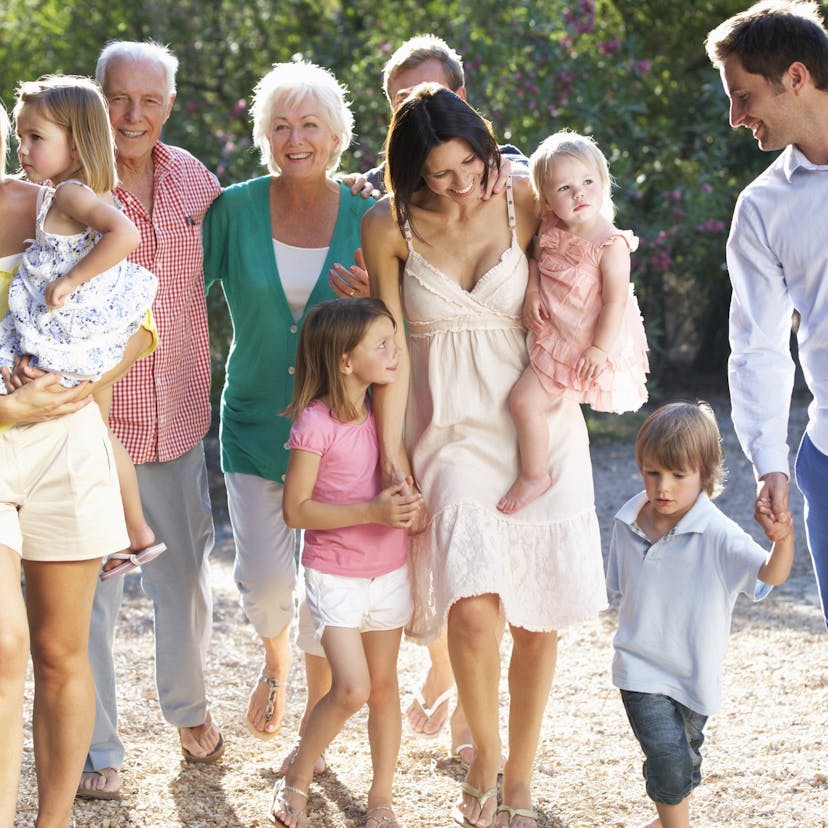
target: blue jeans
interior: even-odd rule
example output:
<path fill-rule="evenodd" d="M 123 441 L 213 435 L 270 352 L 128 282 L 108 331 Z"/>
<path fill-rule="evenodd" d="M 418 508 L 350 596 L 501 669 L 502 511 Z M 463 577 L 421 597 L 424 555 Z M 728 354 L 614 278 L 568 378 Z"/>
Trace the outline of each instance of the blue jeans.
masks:
<path fill-rule="evenodd" d="M 811 555 L 826 626 L 828 628 L 828 457 L 820 452 L 813 444 L 806 433 L 802 439 L 797 456 L 795 466 L 796 482 L 805 499 L 805 518 L 807 543 Z"/>
<path fill-rule="evenodd" d="M 655 802 L 672 805 L 680 804 L 701 781 L 700 767 L 702 760 L 700 749 L 704 740 L 703 729 L 708 717 L 696 713 L 668 696 L 622 690 L 621 695 L 632 730 L 646 757 L 643 768 L 647 794 Z"/>

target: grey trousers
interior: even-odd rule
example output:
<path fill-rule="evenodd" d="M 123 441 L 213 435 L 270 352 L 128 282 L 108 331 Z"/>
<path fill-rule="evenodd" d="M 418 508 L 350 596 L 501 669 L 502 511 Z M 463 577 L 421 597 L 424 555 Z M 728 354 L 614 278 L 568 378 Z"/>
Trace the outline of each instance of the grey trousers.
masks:
<path fill-rule="evenodd" d="M 215 541 L 203 444 L 199 444 L 174 461 L 139 464 L 136 468 L 145 516 L 158 541 L 166 543 L 167 551 L 142 568 L 141 587 L 154 604 L 156 682 L 160 706 L 165 719 L 177 728 L 202 725 L 207 713 L 205 667 L 212 626 L 212 602 L 209 571 L 209 555 Z M 123 593 L 123 577 L 99 583 L 94 600 L 89 643 L 89 653 L 96 689 L 96 719 L 85 771 L 100 770 L 107 767 L 119 768 L 123 762 L 124 748 L 117 731 L 117 712 L 113 646 L 114 632 Z"/>

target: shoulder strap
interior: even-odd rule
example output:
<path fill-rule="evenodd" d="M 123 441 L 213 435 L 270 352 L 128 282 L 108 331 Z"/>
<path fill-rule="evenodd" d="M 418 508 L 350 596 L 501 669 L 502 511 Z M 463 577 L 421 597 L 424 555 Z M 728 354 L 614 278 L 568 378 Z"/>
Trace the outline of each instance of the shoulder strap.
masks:
<path fill-rule="evenodd" d="M 510 174 L 507 180 L 506 187 L 506 193 L 507 211 L 509 226 L 513 236 L 516 232 L 516 218 L 514 202 L 514 196 L 512 186 L 512 178 Z"/>

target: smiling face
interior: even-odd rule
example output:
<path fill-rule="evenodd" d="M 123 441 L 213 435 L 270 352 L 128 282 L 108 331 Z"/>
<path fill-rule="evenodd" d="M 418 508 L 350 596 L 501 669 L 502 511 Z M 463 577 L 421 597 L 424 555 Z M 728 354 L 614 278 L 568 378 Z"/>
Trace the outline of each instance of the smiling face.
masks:
<path fill-rule="evenodd" d="M 389 317 L 381 316 L 374 319 L 368 326 L 364 335 L 356 347 L 343 357 L 343 370 L 361 384 L 368 385 L 373 384 L 384 385 L 395 381 L 399 360 L 399 350 L 395 341 L 395 328 Z"/>
<path fill-rule="evenodd" d="M 156 143 L 160 140 L 162 129 L 170 114 L 175 97 L 169 90 L 166 72 L 161 63 L 148 59 L 113 58 L 108 65 L 104 82 L 104 93 L 109 105 L 109 116 L 114 134 L 118 162 L 136 162 L 148 159 Z"/>
<path fill-rule="evenodd" d="M 426 160 L 422 175 L 429 189 L 436 195 L 448 197 L 460 202 L 481 197 L 481 180 L 485 169 L 483 160 L 476 155 L 467 141 L 460 138 L 455 138 L 435 146 L 430 152 Z"/>
<path fill-rule="evenodd" d="M 721 73 L 724 89 L 730 100 L 729 121 L 734 128 L 740 126 L 750 129 L 760 148 L 765 151 L 772 151 L 781 149 L 797 140 L 796 127 L 802 121 L 789 88 L 790 82 L 786 74 L 782 77 L 780 85 L 775 85 L 759 74 L 754 74 L 746 71 L 740 58 L 734 53 L 722 63 Z"/>
<path fill-rule="evenodd" d="M 585 226 L 600 216 L 604 200 L 604 190 L 599 171 L 593 166 L 585 163 L 576 157 L 562 153 L 556 156 L 550 166 L 541 192 L 544 210 L 553 212 L 567 229 L 575 229 Z"/>
<path fill-rule="evenodd" d="M 644 456 L 641 465 L 641 472 L 650 507 L 659 518 L 666 519 L 674 526 L 695 504 L 703 488 L 700 470 L 668 469 L 661 465 L 652 457 Z"/>
<path fill-rule="evenodd" d="M 68 131 L 48 118 L 39 107 L 25 104 L 18 113 L 16 119 L 16 130 L 18 138 L 18 157 L 28 180 L 38 183 L 50 180 L 57 184 L 77 174 L 80 168 L 79 159 Z"/>
<path fill-rule="evenodd" d="M 311 94 L 295 103 L 274 106 L 268 137 L 273 163 L 282 175 L 292 176 L 325 175 L 339 141 L 329 125 L 319 101 Z"/>

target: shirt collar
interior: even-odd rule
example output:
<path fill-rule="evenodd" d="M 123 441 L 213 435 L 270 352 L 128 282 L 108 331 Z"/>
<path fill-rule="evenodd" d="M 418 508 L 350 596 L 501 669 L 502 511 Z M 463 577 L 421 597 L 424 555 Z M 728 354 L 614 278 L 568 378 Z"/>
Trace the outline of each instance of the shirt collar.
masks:
<path fill-rule="evenodd" d="M 797 169 L 801 169 L 811 171 L 828 172 L 828 165 L 820 165 L 812 163 L 795 145 L 788 145 L 781 155 L 780 160 L 782 171 L 789 183 Z"/>
<path fill-rule="evenodd" d="M 683 517 L 670 533 L 674 535 L 679 534 L 703 533 L 707 527 L 715 508 L 706 493 L 702 491 L 694 505 Z M 627 502 L 617 513 L 616 518 L 635 531 L 637 526 L 637 518 L 639 513 L 648 500 L 646 492 L 642 491 Z"/>

